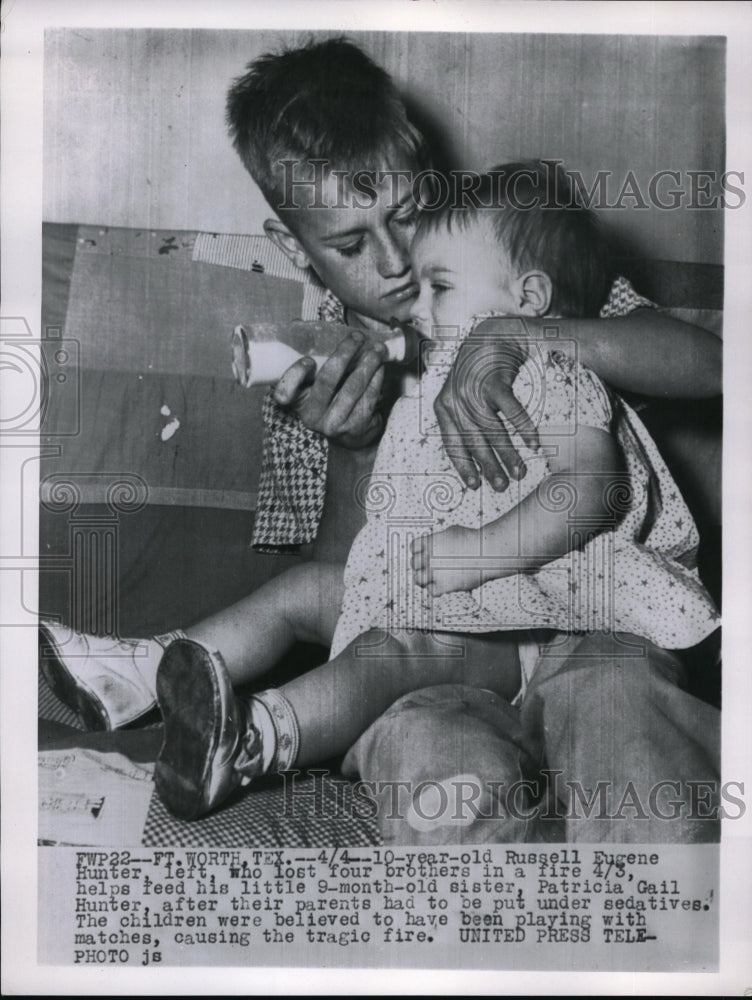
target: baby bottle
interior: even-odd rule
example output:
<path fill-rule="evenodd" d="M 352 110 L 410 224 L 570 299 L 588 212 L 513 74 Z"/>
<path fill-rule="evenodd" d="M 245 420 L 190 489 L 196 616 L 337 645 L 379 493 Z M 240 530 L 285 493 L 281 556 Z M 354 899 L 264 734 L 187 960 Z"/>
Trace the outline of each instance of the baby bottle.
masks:
<path fill-rule="evenodd" d="M 294 362 L 305 356 L 312 358 L 318 368 L 327 360 L 351 330 L 346 326 L 338 323 L 294 321 L 290 323 L 255 323 L 250 328 L 250 334 L 243 325 L 237 325 L 232 336 L 232 369 L 236 381 L 245 388 L 265 384 L 274 384 Z M 418 334 L 410 326 L 394 325 L 393 335 L 383 341 L 387 351 L 386 361 L 403 362 L 412 360 L 417 354 Z"/>

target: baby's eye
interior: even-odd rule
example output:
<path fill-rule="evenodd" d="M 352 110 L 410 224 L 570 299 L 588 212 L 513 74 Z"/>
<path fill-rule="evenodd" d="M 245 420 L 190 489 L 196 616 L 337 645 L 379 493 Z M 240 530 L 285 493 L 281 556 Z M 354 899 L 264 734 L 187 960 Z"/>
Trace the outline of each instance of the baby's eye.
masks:
<path fill-rule="evenodd" d="M 363 246 L 363 241 L 362 239 L 352 244 L 335 248 L 338 254 L 346 258 L 358 256 L 362 252 Z"/>
<path fill-rule="evenodd" d="M 438 282 L 432 282 L 430 287 L 434 294 L 434 295 L 438 295 L 449 290 L 451 286 Z"/>

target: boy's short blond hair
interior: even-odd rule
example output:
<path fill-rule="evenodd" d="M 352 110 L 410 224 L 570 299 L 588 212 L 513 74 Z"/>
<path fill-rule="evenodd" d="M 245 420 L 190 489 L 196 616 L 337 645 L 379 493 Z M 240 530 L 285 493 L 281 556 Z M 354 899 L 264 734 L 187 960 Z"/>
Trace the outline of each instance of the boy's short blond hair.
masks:
<path fill-rule="evenodd" d="M 234 81 L 227 96 L 227 122 L 234 147 L 274 211 L 285 202 L 283 161 L 326 161 L 328 170 L 358 171 L 388 168 L 393 165 L 420 168 L 428 163 L 425 140 L 408 119 L 405 106 L 389 74 L 346 38 L 336 37 L 276 53 L 266 53 L 250 63 L 245 74 Z"/>

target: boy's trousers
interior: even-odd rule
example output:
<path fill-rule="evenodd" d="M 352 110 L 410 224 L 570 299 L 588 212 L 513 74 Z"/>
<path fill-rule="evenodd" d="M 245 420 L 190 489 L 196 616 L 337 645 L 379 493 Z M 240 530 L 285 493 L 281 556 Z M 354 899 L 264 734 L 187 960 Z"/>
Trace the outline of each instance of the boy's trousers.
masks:
<path fill-rule="evenodd" d="M 490 691 L 459 685 L 444 685 L 422 689 L 402 697 L 367 730 L 346 755 L 344 773 L 361 776 L 377 800 L 379 826 L 387 844 L 425 844 L 562 841 L 656 843 L 714 841 L 719 837 L 720 773 L 720 711 L 682 690 L 683 668 L 677 655 L 631 635 L 560 635 L 546 644 L 520 707 L 514 707 Z"/>

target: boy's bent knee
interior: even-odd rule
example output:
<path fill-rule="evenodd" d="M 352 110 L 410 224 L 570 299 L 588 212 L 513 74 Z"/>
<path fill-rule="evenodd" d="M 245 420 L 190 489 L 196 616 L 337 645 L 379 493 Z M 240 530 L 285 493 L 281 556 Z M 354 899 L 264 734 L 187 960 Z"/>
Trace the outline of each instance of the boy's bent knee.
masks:
<path fill-rule="evenodd" d="M 663 649 L 640 637 L 618 634 L 600 634 L 588 636 L 568 636 L 565 642 L 556 645 L 552 644 L 544 650 L 531 685 L 531 691 L 546 684 L 565 684 L 570 691 L 582 687 L 594 696 L 596 691 L 606 698 L 610 692 L 629 690 L 633 698 L 648 696 L 659 686 L 683 687 L 685 680 L 685 668 L 677 651 Z"/>
<path fill-rule="evenodd" d="M 379 660 L 404 661 L 405 669 L 409 669 L 418 687 L 437 685 L 466 685 L 472 688 L 482 688 L 511 702 L 519 690 L 520 682 L 519 656 L 516 644 L 507 637 L 454 633 L 372 629 L 356 641 L 357 655 L 371 657 L 376 665 Z"/>

